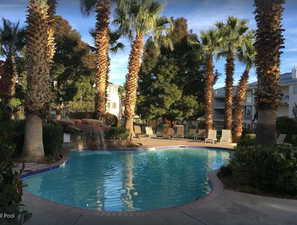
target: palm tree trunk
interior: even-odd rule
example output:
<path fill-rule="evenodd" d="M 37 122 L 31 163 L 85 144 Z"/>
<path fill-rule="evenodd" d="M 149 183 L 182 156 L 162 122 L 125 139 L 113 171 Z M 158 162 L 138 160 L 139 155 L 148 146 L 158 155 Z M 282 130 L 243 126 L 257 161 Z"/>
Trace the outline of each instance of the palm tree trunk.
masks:
<path fill-rule="evenodd" d="M 138 77 L 141 65 L 142 51 L 143 53 L 144 43 L 144 39 L 142 34 L 137 34 L 135 40 L 133 41 L 132 48 L 129 59 L 128 75 L 126 83 L 126 87 L 125 108 L 125 126 L 129 131 L 129 136 L 131 140 L 133 133 L 133 123 L 136 104 L 137 93 L 138 81 Z"/>
<path fill-rule="evenodd" d="M 48 57 L 48 34 L 49 20 L 47 12 L 48 8 L 47 3 L 39 0 L 29 0 L 27 22 L 28 23 L 26 36 L 27 40 L 26 62 L 27 66 L 27 85 L 28 83 L 26 99 L 26 118 L 25 141 L 23 153 L 26 161 L 40 161 L 44 156 L 42 134 L 42 124 L 41 115 L 43 115 L 51 98 L 51 94 L 49 82 L 49 73 L 50 67 Z"/>
<path fill-rule="evenodd" d="M 257 26 L 255 47 L 257 52 L 256 57 L 256 69 L 258 78 L 257 101 L 258 121 L 256 131 L 256 143 L 259 145 L 271 145 L 276 143 L 276 120 L 277 110 L 281 101 L 282 93 L 279 85 L 280 69 L 280 60 L 281 50 L 284 42 L 282 24 L 282 17 L 284 0 L 265 1 L 261 0 L 255 0 L 256 12 L 255 10 Z"/>
<path fill-rule="evenodd" d="M 110 0 L 98 0 L 96 7 L 97 16 L 96 31 L 96 39 L 97 61 L 96 82 L 97 94 L 95 106 L 99 118 L 106 113 L 106 97 L 107 77 L 109 66 L 108 52 L 109 48 L 109 18 L 110 14 L 111 4 Z"/>
<path fill-rule="evenodd" d="M 213 65 L 212 56 L 210 56 L 207 61 L 207 74 L 205 88 L 205 123 L 206 133 L 209 130 L 213 129 L 213 97 L 214 99 L 213 88 L 214 80 Z"/>
<path fill-rule="evenodd" d="M 244 111 L 245 102 L 247 89 L 248 89 L 248 85 L 249 73 L 251 67 L 248 63 L 244 72 L 241 77 L 237 91 L 235 99 L 234 122 L 233 120 L 233 135 L 234 141 L 238 141 L 242 134 L 243 129 Z"/>
<path fill-rule="evenodd" d="M 227 57 L 226 70 L 226 77 L 225 84 L 226 82 L 225 93 L 225 121 L 224 119 L 225 126 L 224 124 L 225 129 L 232 129 L 232 117 L 233 97 L 233 83 L 234 63 L 234 58 L 232 52 L 230 52 Z"/>
<path fill-rule="evenodd" d="M 57 1 L 55 0 L 49 0 L 47 1 L 48 7 L 48 15 L 49 19 L 48 34 L 48 60 L 50 67 L 53 63 L 53 59 L 56 51 L 55 36 L 55 17 Z"/>
<path fill-rule="evenodd" d="M 33 161 L 35 162 L 42 161 L 44 157 L 43 141 L 42 128 L 42 120 L 39 116 L 29 113 L 31 114 L 27 114 L 26 119 L 25 134 L 24 147 L 23 160 L 26 161 Z"/>

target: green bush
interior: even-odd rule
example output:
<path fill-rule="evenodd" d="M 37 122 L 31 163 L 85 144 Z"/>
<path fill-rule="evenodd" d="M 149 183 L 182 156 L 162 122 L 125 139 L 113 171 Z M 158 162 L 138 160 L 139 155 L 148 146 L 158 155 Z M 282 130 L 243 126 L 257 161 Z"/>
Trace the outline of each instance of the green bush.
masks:
<path fill-rule="evenodd" d="M 0 134 L 0 149 L 9 149 L 9 152 L 12 152 L 12 157 L 17 158 L 22 155 L 24 141 L 25 121 L 23 120 L 10 120 L 12 121 L 1 122 L 0 125 L 1 129 Z M 45 155 L 48 158 L 52 159 L 56 159 L 60 158 L 60 155 L 62 151 L 63 139 L 63 128 L 61 125 L 50 123 L 43 125 L 43 140 Z"/>
<path fill-rule="evenodd" d="M 0 123 L 0 127 L 2 128 L 0 132 L 0 148 L 6 149 L 10 149 L 10 151 L 14 154 L 11 156 L 15 157 L 19 156 L 22 152 L 22 150 L 24 142 L 24 133 L 25 121 L 21 120 L 14 120 L 10 121 L 5 121 Z"/>
<path fill-rule="evenodd" d="M 241 138 L 237 144 L 239 146 L 250 146 L 255 144 L 256 136 L 257 135 L 252 133 L 248 133 L 243 136 Z"/>
<path fill-rule="evenodd" d="M 45 156 L 48 158 L 56 160 L 57 159 L 59 159 L 63 156 L 61 156 L 63 148 L 63 137 L 64 131 L 63 133 L 63 128 L 61 125 L 52 123 L 48 123 L 48 124 L 43 125 L 43 140 Z"/>
<path fill-rule="evenodd" d="M 127 129 L 123 127 L 113 127 L 109 129 L 110 130 L 105 131 L 105 138 L 108 139 L 112 139 L 127 140 L 129 135 L 129 133 Z"/>
<path fill-rule="evenodd" d="M 263 192 L 279 194 L 284 195 L 297 196 L 297 148 L 288 146 L 278 145 L 273 147 L 247 146 L 238 146 L 231 159 L 229 166 L 232 172 L 232 177 L 236 179 L 236 182 L 240 185 L 247 185 Z"/>
<path fill-rule="evenodd" d="M 291 143 L 293 144 L 297 144 L 297 140 L 295 140 L 294 135 L 296 135 L 297 133 L 297 120 L 292 118 L 286 117 L 278 117 L 276 122 L 276 126 L 278 134 L 287 134 L 287 136 L 285 142 Z"/>
<path fill-rule="evenodd" d="M 15 171 L 14 168 L 15 167 L 12 160 L 13 151 L 16 148 L 15 145 L 11 145 L 7 142 L 2 142 L 6 139 L 3 137 L 1 137 L 0 152 L 0 214 L 4 213 L 9 214 L 14 216 L 14 218 L 8 220 L 0 217 L 0 224 L 22 224 L 31 217 L 31 214 L 24 210 L 22 203 L 22 190 L 24 186 L 21 179 L 21 176 L 23 169 L 19 171 Z"/>

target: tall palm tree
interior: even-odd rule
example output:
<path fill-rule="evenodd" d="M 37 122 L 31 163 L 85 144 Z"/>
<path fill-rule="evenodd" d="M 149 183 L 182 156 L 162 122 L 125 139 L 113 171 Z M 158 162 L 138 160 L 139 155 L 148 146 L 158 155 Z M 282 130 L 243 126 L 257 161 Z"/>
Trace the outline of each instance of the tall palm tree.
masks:
<path fill-rule="evenodd" d="M 146 35 L 150 35 L 152 41 L 156 44 L 160 41 L 172 47 L 170 40 L 167 38 L 167 34 L 172 31 L 173 26 L 171 20 L 160 16 L 160 14 L 163 8 L 163 5 L 156 1 L 152 0 L 125 0 L 125 7 L 117 7 L 117 17 L 115 22 L 119 24 L 119 32 L 127 36 L 132 40 L 133 38 L 129 59 L 128 72 L 126 80 L 125 110 L 125 127 L 129 130 L 130 138 L 132 138 L 133 132 L 133 123 L 136 103 L 139 74 L 144 47 L 144 39 Z"/>
<path fill-rule="evenodd" d="M 235 141 L 238 141 L 242 134 L 243 127 L 244 109 L 245 102 L 247 90 L 248 90 L 248 85 L 249 73 L 255 61 L 255 57 L 256 53 L 254 46 L 254 32 L 250 32 L 249 34 L 245 36 L 245 39 L 242 46 L 238 51 L 238 59 L 246 65 L 245 69 L 240 79 L 238 87 L 236 92 L 235 101 L 234 119 L 233 122 L 233 136 Z"/>
<path fill-rule="evenodd" d="M 121 42 L 118 40 L 121 38 L 121 34 L 116 31 L 115 32 L 109 31 L 109 48 L 110 52 L 115 53 L 125 48 L 125 45 Z M 107 90 L 109 83 L 110 64 L 110 57 L 108 54 L 108 66 L 107 73 L 105 79 L 106 79 L 105 84 L 106 84 L 105 91 L 105 98 L 107 98 Z M 96 31 L 95 29 L 91 29 L 90 31 L 90 35 L 94 38 L 96 44 Z M 96 112 L 98 108 L 98 104 L 97 97 L 96 95 L 95 106 L 95 107 Z M 90 46 L 92 50 L 92 51 L 96 51 L 96 48 L 94 48 Z"/>
<path fill-rule="evenodd" d="M 55 54 L 56 49 L 55 40 L 55 19 L 57 3 L 57 0 L 47 0 L 47 3 L 49 7 L 48 10 L 49 21 L 48 32 L 48 58 L 50 65 L 53 63 L 53 59 Z"/>
<path fill-rule="evenodd" d="M 213 114 L 214 116 L 213 107 L 214 94 L 213 87 L 215 79 L 214 70 L 213 58 L 219 48 L 220 38 L 217 31 L 212 29 L 205 32 L 201 32 L 200 37 L 200 43 L 204 52 L 204 54 L 206 58 L 206 75 L 205 92 L 204 90 L 205 98 L 205 124 L 207 132 L 212 129 L 213 129 Z"/>
<path fill-rule="evenodd" d="M 233 78 L 235 63 L 234 63 L 236 51 L 239 46 L 241 46 L 243 36 L 247 31 L 249 29 L 247 25 L 247 20 L 241 20 L 235 17 L 228 17 L 226 23 L 220 22 L 216 24 L 216 26 L 222 38 L 221 47 L 221 52 L 219 55 L 220 58 L 222 56 L 226 58 L 225 73 L 226 73 L 225 88 L 225 118 L 224 123 L 225 129 L 232 129 L 232 116 L 233 94 Z"/>
<path fill-rule="evenodd" d="M 45 106 L 49 101 L 50 97 L 49 78 L 49 70 L 50 68 L 48 58 L 48 27 L 49 25 L 48 8 L 46 1 L 42 0 L 30 0 L 28 4 L 27 28 L 26 32 L 27 42 L 26 56 L 27 62 L 27 84 L 28 82 L 26 101 L 26 120 L 25 133 L 24 154 L 23 156 L 25 161 L 37 161 L 42 160 L 44 156 L 42 132 L 42 116 Z"/>
<path fill-rule="evenodd" d="M 3 24 L 0 30 L 0 55 L 5 58 L 4 69 L 4 73 L 3 71 L 4 77 L 2 78 L 2 82 L 6 88 L 3 93 L 1 93 L 3 102 L 7 112 L 6 116 L 9 120 L 12 116 L 12 111 L 10 106 L 11 100 L 14 97 L 17 78 L 18 74 L 17 75 L 16 62 L 16 58 L 18 54 L 23 48 L 25 44 L 25 32 L 24 28 L 20 28 L 19 23 L 15 24 L 6 19 L 2 19 Z"/>
<path fill-rule="evenodd" d="M 255 0 L 255 4 L 256 8 L 255 13 L 255 17 L 257 24 L 255 48 L 256 48 L 256 68 L 258 80 L 257 99 L 257 103 L 258 119 L 256 131 L 256 144 L 267 145 L 276 143 L 276 115 L 282 96 L 281 89 L 278 82 L 280 75 L 280 57 L 284 42 L 282 23 L 282 15 L 284 10 L 283 5 L 286 0 Z"/>
<path fill-rule="evenodd" d="M 110 17 L 112 2 L 111 0 L 80 0 L 82 12 L 88 14 L 95 8 L 96 14 L 97 14 L 96 19 L 96 36 L 95 40 L 96 44 L 97 64 L 96 79 L 96 83 L 97 93 L 95 105 L 98 116 L 99 119 L 106 113 L 106 97 L 107 77 L 109 66 L 109 58 L 108 54 L 109 48 L 109 39 L 110 41 L 109 31 Z"/>

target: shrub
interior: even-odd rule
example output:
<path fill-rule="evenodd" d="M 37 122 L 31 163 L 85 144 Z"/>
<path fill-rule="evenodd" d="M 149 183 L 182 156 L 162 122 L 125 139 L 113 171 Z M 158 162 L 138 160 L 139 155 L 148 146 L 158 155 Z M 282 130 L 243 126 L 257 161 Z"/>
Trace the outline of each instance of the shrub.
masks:
<path fill-rule="evenodd" d="M 0 224 L 22 224 L 31 217 L 31 214 L 24 210 L 22 203 L 22 190 L 24 186 L 21 179 L 21 175 L 23 171 L 23 168 L 19 171 L 14 171 L 14 165 L 12 160 L 13 150 L 15 146 L 7 144 L 1 142 L 0 149 L 0 214 L 4 213 L 9 214 L 14 216 L 14 218 L 8 220 L 0 217 Z M 5 140 L 2 136 L 1 141 Z"/>
<path fill-rule="evenodd" d="M 24 140 L 25 122 L 24 120 L 10 120 L 12 121 L 1 122 L 0 127 L 5 129 L 1 129 L 0 134 L 0 149 L 5 149 L 9 150 L 14 158 L 21 156 L 23 149 Z M 50 123 L 43 125 L 43 139 L 44 149 L 46 157 L 52 159 L 56 159 L 60 158 L 61 150 L 62 152 L 63 136 L 63 128 L 61 125 Z"/>
<path fill-rule="evenodd" d="M 270 147 L 250 146 L 239 146 L 234 153 L 230 162 L 229 166 L 232 171 L 232 177 L 235 178 L 237 183 L 241 185 L 247 185 L 264 192 L 284 195 L 297 196 L 297 149 L 289 146 L 278 145 Z"/>
<path fill-rule="evenodd" d="M 21 120 L 14 120 L 10 121 L 5 121 L 0 123 L 0 127 L 2 128 L 0 132 L 0 148 L 6 149 L 10 149 L 10 151 L 13 155 L 11 156 L 15 157 L 19 156 L 22 152 L 23 145 L 24 141 L 24 133 L 25 121 Z"/>
<path fill-rule="evenodd" d="M 256 136 L 256 134 L 251 133 L 247 133 L 249 134 L 246 134 L 240 138 L 239 142 L 236 144 L 239 146 L 250 146 L 255 144 Z"/>
<path fill-rule="evenodd" d="M 105 138 L 108 139 L 112 139 L 127 140 L 129 135 L 129 133 L 127 129 L 123 127 L 113 127 L 111 128 L 106 131 L 105 132 Z"/>
<path fill-rule="evenodd" d="M 292 118 L 286 117 L 278 117 L 276 123 L 277 132 L 280 134 L 283 133 L 283 134 L 287 134 L 286 140 L 284 141 L 295 144 L 296 140 L 294 140 L 294 135 L 296 135 L 297 133 L 297 120 Z"/>
<path fill-rule="evenodd" d="M 63 137 L 64 131 L 63 133 L 63 128 L 61 125 L 52 123 L 48 123 L 43 126 L 43 140 L 45 156 L 50 159 L 55 159 L 53 160 L 59 159 L 63 156 L 60 155 L 62 154 L 63 144 Z"/>

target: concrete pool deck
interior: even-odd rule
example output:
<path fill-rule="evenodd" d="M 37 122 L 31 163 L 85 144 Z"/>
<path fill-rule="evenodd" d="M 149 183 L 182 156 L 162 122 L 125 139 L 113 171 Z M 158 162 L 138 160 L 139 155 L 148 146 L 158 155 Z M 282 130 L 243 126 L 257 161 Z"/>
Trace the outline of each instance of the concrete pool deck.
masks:
<path fill-rule="evenodd" d="M 25 224 L 30 225 L 297 225 L 297 200 L 289 200 L 258 196 L 250 194 L 236 192 L 224 189 L 222 184 L 217 177 L 215 172 L 211 172 L 209 176 L 213 187 L 213 191 L 209 195 L 182 206 L 171 208 L 140 212 L 105 212 L 76 208 L 63 205 L 43 199 L 24 191 L 24 203 L 26 207 L 33 215 L 31 219 Z M 232 148 L 232 146 L 212 145 L 207 145 L 189 140 L 174 140 L 146 139 L 136 139 L 135 142 L 140 143 L 145 147 L 184 145 L 206 147 L 215 147 Z"/>

